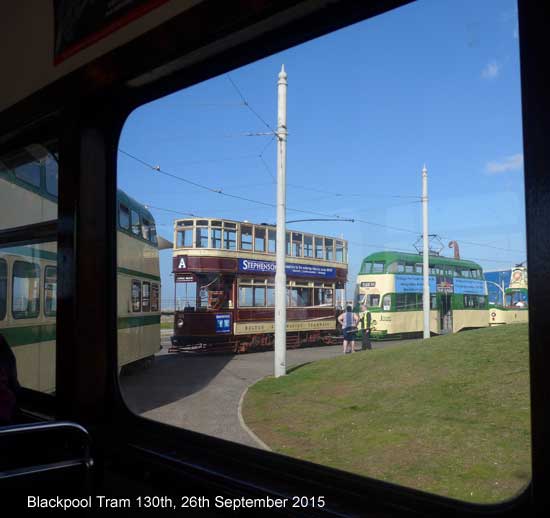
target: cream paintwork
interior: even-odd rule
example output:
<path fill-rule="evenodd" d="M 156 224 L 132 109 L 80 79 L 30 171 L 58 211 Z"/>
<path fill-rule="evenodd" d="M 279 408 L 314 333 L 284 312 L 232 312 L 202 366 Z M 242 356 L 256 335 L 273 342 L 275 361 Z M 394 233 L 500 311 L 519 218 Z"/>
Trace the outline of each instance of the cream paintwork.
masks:
<path fill-rule="evenodd" d="M 371 329 L 373 333 L 379 333 L 385 331 L 389 335 L 404 333 L 420 333 L 423 329 L 423 311 L 402 311 L 398 312 L 386 311 L 381 312 L 371 313 L 372 321 L 372 325 Z M 430 332 L 436 334 L 440 334 L 439 321 L 439 313 L 435 310 L 430 310 Z"/>
<path fill-rule="evenodd" d="M 499 307 L 494 307 L 489 309 L 489 325 L 494 326 L 506 324 L 523 323 L 528 323 L 528 309 L 503 309 Z M 493 318 L 493 312 L 495 316 Z"/>
<path fill-rule="evenodd" d="M 453 332 L 457 332 L 463 329 L 472 328 L 488 327 L 487 316 L 487 309 L 453 309 Z"/>

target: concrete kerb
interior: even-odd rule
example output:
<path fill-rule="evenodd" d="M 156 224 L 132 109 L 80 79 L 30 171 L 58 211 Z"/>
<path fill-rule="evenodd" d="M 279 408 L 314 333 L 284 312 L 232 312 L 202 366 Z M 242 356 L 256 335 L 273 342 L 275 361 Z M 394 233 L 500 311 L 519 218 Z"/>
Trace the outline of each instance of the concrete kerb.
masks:
<path fill-rule="evenodd" d="M 246 424 L 243 418 L 242 413 L 242 405 L 245 397 L 248 391 L 248 386 L 242 393 L 238 405 L 238 416 L 239 422 L 241 426 L 256 443 L 263 449 L 267 451 L 272 451 L 272 449 L 259 438 Z"/>

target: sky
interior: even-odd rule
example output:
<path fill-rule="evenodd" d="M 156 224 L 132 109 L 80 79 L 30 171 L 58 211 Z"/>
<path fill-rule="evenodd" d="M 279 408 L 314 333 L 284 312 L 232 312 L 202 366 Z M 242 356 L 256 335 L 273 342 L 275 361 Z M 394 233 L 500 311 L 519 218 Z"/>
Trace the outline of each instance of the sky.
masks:
<path fill-rule="evenodd" d="M 487 271 L 507 269 L 526 259 L 519 51 L 516 2 L 509 0 L 422 0 L 316 39 L 150 103 L 135 110 L 126 121 L 119 141 L 118 185 L 131 196 L 148 206 L 156 219 L 159 234 L 172 241 L 173 220 L 186 214 L 270 223 L 276 222 L 276 182 L 276 144 L 272 134 L 277 125 L 277 77 L 283 63 L 288 75 L 287 220 L 322 217 L 293 210 L 318 212 L 335 218 L 356 220 L 292 223 L 286 228 L 341 237 L 349 241 L 348 297 L 352 296 L 355 279 L 363 257 L 380 250 L 415 251 L 414 245 L 422 234 L 421 171 L 425 163 L 429 180 L 429 233 L 440 235 L 441 255 L 452 256 L 449 240 L 457 240 L 462 258 L 476 261 Z M 161 252 L 161 273 L 165 300 L 171 292 L 171 251 Z M 188 181 L 262 203 L 254 203 L 216 193 L 151 169 L 135 158 Z"/>

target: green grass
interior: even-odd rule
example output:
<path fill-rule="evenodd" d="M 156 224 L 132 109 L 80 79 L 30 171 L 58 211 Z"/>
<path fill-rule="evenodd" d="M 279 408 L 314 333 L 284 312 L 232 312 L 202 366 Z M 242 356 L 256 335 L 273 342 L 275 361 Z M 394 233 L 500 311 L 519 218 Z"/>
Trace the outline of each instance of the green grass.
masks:
<path fill-rule="evenodd" d="M 530 428 L 527 324 L 477 330 L 412 342 L 386 349 L 374 350 L 315 362 L 300 368 L 281 378 L 266 378 L 250 388 L 244 403 L 243 414 L 247 425 L 276 452 L 351 472 L 471 502 L 492 503 L 510 498 L 522 490 L 530 480 Z"/>
<path fill-rule="evenodd" d="M 172 323 L 174 322 L 161 322 L 161 329 L 172 329 L 174 324 Z"/>

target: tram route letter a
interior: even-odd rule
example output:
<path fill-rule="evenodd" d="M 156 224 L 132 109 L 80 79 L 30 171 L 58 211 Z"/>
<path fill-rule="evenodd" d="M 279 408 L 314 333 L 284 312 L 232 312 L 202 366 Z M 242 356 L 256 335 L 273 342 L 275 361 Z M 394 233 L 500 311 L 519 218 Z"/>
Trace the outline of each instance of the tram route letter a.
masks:
<path fill-rule="evenodd" d="M 185 259 L 184 257 L 180 257 L 177 268 L 180 269 L 185 269 L 186 267 Z"/>

